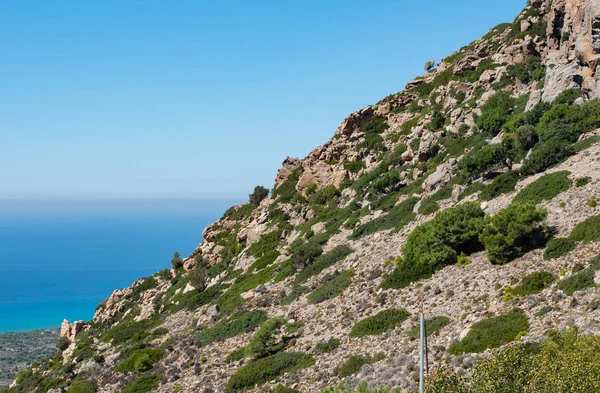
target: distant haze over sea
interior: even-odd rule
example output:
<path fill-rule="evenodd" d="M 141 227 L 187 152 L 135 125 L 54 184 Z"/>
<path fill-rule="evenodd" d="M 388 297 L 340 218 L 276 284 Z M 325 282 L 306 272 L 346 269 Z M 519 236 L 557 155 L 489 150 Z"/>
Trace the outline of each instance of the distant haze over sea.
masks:
<path fill-rule="evenodd" d="M 177 200 L 20 201 L 0 201 L 0 316 L 0 332 L 19 331 L 60 326 L 62 320 L 91 319 L 96 306 L 116 289 L 128 286 L 135 280 L 169 267 L 173 252 L 177 249 L 184 257 L 192 252 L 201 239 L 203 229 L 222 215 L 225 209 L 241 201 Z"/>

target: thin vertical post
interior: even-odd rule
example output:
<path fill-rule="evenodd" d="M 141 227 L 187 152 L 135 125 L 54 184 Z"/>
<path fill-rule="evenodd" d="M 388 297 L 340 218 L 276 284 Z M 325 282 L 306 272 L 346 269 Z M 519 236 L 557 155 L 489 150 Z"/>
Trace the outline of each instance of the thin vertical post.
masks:
<path fill-rule="evenodd" d="M 424 316 L 421 312 L 420 319 L 420 363 L 419 386 L 419 393 L 424 393 L 424 379 L 425 357 L 425 323 Z"/>

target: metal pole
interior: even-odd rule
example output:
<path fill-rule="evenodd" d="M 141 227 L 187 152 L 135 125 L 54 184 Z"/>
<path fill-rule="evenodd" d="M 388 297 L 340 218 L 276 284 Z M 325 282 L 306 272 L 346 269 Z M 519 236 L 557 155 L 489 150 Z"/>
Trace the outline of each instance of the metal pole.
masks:
<path fill-rule="evenodd" d="M 420 363 L 419 386 L 419 392 L 424 393 L 424 369 L 425 357 L 424 353 L 425 349 L 425 322 L 423 314 L 421 312 L 420 319 Z"/>

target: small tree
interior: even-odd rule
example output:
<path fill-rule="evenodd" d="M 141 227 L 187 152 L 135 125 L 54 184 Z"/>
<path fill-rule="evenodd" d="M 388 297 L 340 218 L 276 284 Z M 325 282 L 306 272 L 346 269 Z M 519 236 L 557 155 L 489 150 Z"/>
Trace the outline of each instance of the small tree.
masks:
<path fill-rule="evenodd" d="M 319 256 L 324 252 L 322 248 L 319 244 L 310 241 L 299 246 L 295 251 L 292 256 L 292 262 L 297 268 L 301 269 L 313 263 L 314 259 Z"/>
<path fill-rule="evenodd" d="M 434 58 L 431 59 L 425 63 L 424 67 L 425 71 L 429 72 L 435 65 L 435 61 L 436 62 Z"/>
<path fill-rule="evenodd" d="M 183 262 L 180 256 L 179 252 L 175 251 L 174 254 L 173 259 L 172 257 L 171 263 L 174 269 L 179 269 L 183 267 Z"/>
<path fill-rule="evenodd" d="M 57 343 L 57 347 L 61 352 L 65 350 L 69 347 L 71 343 L 69 339 L 65 337 L 61 336 L 58 341 Z"/>
<path fill-rule="evenodd" d="M 201 292 L 206 289 L 207 273 L 207 269 L 201 265 L 197 265 L 194 269 L 190 274 L 190 283 L 194 288 L 197 292 Z"/>
<path fill-rule="evenodd" d="M 543 246 L 547 240 L 548 236 L 546 227 L 543 223 L 547 214 L 545 209 L 536 209 L 535 204 L 531 203 L 524 204 L 514 203 L 502 210 L 492 217 L 487 219 L 486 225 L 479 237 L 480 241 L 484 244 L 489 259 L 492 264 L 504 264 L 513 260 L 536 248 Z"/>
<path fill-rule="evenodd" d="M 258 206 L 264 198 L 266 198 L 269 194 L 269 190 L 266 188 L 262 186 L 256 186 L 253 192 L 249 196 L 249 202 L 254 206 Z"/>

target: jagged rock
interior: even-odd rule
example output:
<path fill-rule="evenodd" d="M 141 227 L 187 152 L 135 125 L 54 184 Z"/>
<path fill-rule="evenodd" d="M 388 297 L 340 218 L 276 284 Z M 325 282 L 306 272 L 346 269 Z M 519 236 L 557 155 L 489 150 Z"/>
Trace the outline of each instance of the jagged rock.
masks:
<path fill-rule="evenodd" d="M 579 88 L 579 87 L 583 80 L 582 69 L 578 64 L 571 63 L 571 64 L 558 65 L 552 69 L 548 69 L 542 99 L 547 102 L 554 100 L 562 91 L 573 88 Z"/>
<path fill-rule="evenodd" d="M 428 176 L 424 183 L 423 187 L 425 191 L 429 192 L 443 187 L 450 181 L 452 172 L 452 164 L 446 163 L 437 167 L 435 172 Z"/>
<path fill-rule="evenodd" d="M 283 167 L 279 170 L 277 176 L 275 180 L 275 185 L 277 186 L 284 182 L 288 177 L 300 164 L 300 159 L 291 157 L 288 156 L 282 163 Z"/>
<path fill-rule="evenodd" d="M 312 227 L 311 225 L 311 229 L 314 233 L 315 234 L 319 234 L 325 231 L 326 227 L 327 224 L 324 222 L 320 222 L 316 224 L 315 223 Z"/>
<path fill-rule="evenodd" d="M 521 32 L 525 32 L 530 30 L 531 26 L 531 22 L 528 20 L 522 20 L 520 24 L 520 28 Z"/>

